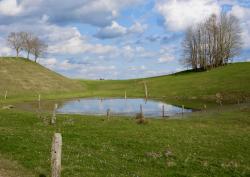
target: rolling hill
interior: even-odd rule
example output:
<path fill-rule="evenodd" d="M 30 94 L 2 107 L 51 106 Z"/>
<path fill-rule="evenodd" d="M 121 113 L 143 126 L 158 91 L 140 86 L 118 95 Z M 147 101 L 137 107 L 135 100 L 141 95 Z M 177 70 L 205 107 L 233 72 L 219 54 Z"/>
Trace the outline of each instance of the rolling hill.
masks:
<path fill-rule="evenodd" d="M 72 98 L 75 97 L 124 97 L 125 90 L 128 97 L 144 97 L 144 83 L 146 81 L 150 98 L 163 100 L 170 103 L 177 104 L 184 104 L 193 107 L 199 107 L 204 104 L 215 104 L 216 96 L 215 98 L 216 93 L 220 93 L 223 97 L 223 103 L 229 103 L 244 102 L 250 98 L 250 62 L 235 63 L 204 72 L 195 72 L 189 71 L 177 73 L 170 75 L 149 78 L 126 80 L 75 80 L 67 78 L 52 71 L 38 64 L 23 58 L 11 58 L 5 57 L 0 59 L 0 95 L 3 98 L 5 91 L 7 90 L 10 97 L 9 99 L 21 101 L 37 98 L 37 93 L 42 93 L 44 99 Z"/>
<path fill-rule="evenodd" d="M 157 98 L 165 100 L 169 102 L 176 103 L 186 102 L 190 105 L 194 103 L 201 104 L 199 103 L 209 102 L 214 103 L 216 98 L 215 97 L 216 93 L 219 93 L 223 96 L 224 102 L 231 103 L 235 103 L 238 101 L 244 101 L 250 98 L 250 62 L 244 62 L 240 63 L 236 63 L 221 67 L 205 72 L 194 72 L 190 71 L 186 72 L 182 72 L 170 75 L 149 78 L 141 79 L 118 81 L 112 80 L 108 81 L 80 81 L 85 84 L 90 95 L 97 96 L 124 96 L 125 89 L 128 97 L 144 97 L 144 82 L 147 83 L 148 90 L 150 98 Z"/>
<path fill-rule="evenodd" d="M 12 96 L 33 94 L 44 93 L 62 93 L 78 91 L 78 92 L 84 90 L 84 86 L 77 81 L 72 80 L 56 73 L 38 64 L 23 58 L 18 58 L 2 57 L 0 60 L 0 95 L 4 95 L 6 90 L 8 91 L 8 95 Z"/>

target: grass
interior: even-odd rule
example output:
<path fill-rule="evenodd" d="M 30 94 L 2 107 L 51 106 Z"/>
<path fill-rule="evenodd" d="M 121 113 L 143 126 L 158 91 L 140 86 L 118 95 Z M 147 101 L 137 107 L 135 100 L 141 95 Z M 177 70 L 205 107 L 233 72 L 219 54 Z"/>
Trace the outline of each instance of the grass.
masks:
<path fill-rule="evenodd" d="M 8 159 L 6 159 L 1 156 L 0 157 L 0 176 L 3 177 L 34 177 L 34 174 L 33 174 L 29 171 L 26 169 L 25 169 L 20 165 L 16 162 L 12 160 L 12 161 Z"/>
<path fill-rule="evenodd" d="M 239 101 L 244 103 L 250 99 L 250 63 L 238 63 L 219 68 L 206 72 L 183 72 L 172 75 L 150 78 L 120 81 L 110 80 L 106 81 L 72 80 L 57 74 L 33 62 L 18 58 L 0 58 L 0 106 L 23 101 L 36 100 L 39 92 L 43 99 L 58 99 L 78 97 L 123 97 L 126 89 L 127 97 L 144 97 L 144 82 L 147 83 L 150 98 L 159 99 L 174 104 L 183 104 L 187 107 L 200 108 L 205 104 L 209 107 L 208 112 L 198 112 L 184 119 L 147 120 L 147 124 L 137 124 L 135 119 L 120 117 L 112 117 L 109 121 L 104 117 L 69 115 L 59 115 L 55 126 L 48 125 L 48 120 L 51 115 L 44 113 L 42 120 L 34 113 L 15 110 L 0 110 L 0 169 L 10 168 L 9 176 L 17 170 L 21 171 L 15 176 L 26 177 L 31 173 L 37 176 L 42 174 L 48 177 L 50 173 L 50 152 L 52 136 L 56 132 L 61 132 L 63 137 L 62 176 L 68 177 L 85 176 L 141 176 L 146 177 L 179 176 L 216 176 L 250 176 L 250 109 L 241 106 L 249 106 L 249 103 L 238 105 L 233 104 Z M 215 98 L 215 93 L 221 93 L 223 97 L 223 106 L 218 109 Z M 9 90 L 7 100 L 3 99 L 5 90 Z"/>
<path fill-rule="evenodd" d="M 24 100 L 37 100 L 39 92 L 42 96 L 42 99 L 60 99 L 67 98 L 90 97 L 124 97 L 125 90 L 128 97 L 144 97 L 144 80 L 147 84 L 150 98 L 159 99 L 174 104 L 180 105 L 184 104 L 185 106 L 200 109 L 205 103 L 210 107 L 214 107 L 216 100 L 215 94 L 220 92 L 223 96 L 223 104 L 231 104 L 239 101 L 244 102 L 250 98 L 250 82 L 245 82 L 250 79 L 250 62 L 238 63 L 228 65 L 223 67 L 217 68 L 207 72 L 183 72 L 171 75 L 144 79 L 124 80 L 121 81 L 113 80 L 96 81 L 92 80 L 71 80 L 49 70 L 36 63 L 20 58 L 0 58 L 0 94 L 2 103 L 20 102 Z M 8 90 L 8 99 L 4 101 L 4 96 L 5 90 Z"/>
<path fill-rule="evenodd" d="M 188 105 L 188 107 L 201 108 L 204 104 L 213 105 L 216 101 L 215 93 L 222 93 L 224 100 L 222 101 L 226 104 L 236 103 L 239 100 L 244 102 L 246 98 L 250 99 L 250 83 L 245 81 L 250 80 L 250 63 L 244 62 L 246 63 L 237 63 L 222 67 L 206 72 L 188 72 L 165 76 L 150 78 L 133 80 L 117 81 L 82 81 L 91 95 L 106 96 L 124 96 L 125 89 L 129 97 L 144 97 L 144 80 L 147 84 L 150 98 L 157 98 L 171 103 Z"/>
<path fill-rule="evenodd" d="M 233 110 L 221 112 L 198 113 L 187 119 L 177 120 L 149 120 L 148 124 L 138 125 L 134 119 L 113 117 L 109 121 L 102 117 L 67 115 L 62 115 L 58 116 L 56 126 L 49 125 L 43 120 L 38 118 L 34 113 L 14 111 L 0 111 L 0 153 L 12 160 L 18 161 L 24 168 L 29 170 L 36 175 L 43 174 L 49 177 L 50 171 L 50 150 L 52 137 L 54 132 L 61 132 L 63 139 L 62 176 L 131 176 L 155 177 L 161 176 L 250 176 L 250 151 L 249 147 L 250 141 L 250 112 L 249 108 Z"/>
<path fill-rule="evenodd" d="M 84 90 L 84 86 L 78 82 L 65 77 L 54 72 L 32 61 L 22 58 L 0 57 L 0 94 L 3 98 L 6 90 L 8 91 L 8 97 L 11 98 L 19 98 L 19 97 L 23 98 L 30 95 L 36 95 L 36 96 L 40 93 L 46 94 L 65 93 L 73 92 L 77 91 L 79 92 Z"/>

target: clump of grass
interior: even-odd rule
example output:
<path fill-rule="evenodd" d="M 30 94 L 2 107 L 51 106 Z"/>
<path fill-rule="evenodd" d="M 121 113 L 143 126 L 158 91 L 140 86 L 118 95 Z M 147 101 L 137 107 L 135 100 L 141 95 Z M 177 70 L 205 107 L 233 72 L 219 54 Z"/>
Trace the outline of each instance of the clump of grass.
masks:
<path fill-rule="evenodd" d="M 141 113 L 137 113 L 136 116 L 136 121 L 137 119 L 136 123 L 139 124 L 147 124 L 148 122 L 145 118 L 143 114 Z"/>
<path fill-rule="evenodd" d="M 216 93 L 215 97 L 216 95 L 216 103 L 220 105 L 221 107 L 222 105 L 223 97 L 221 93 Z"/>
<path fill-rule="evenodd" d="M 137 113 L 136 116 L 137 121 L 139 119 L 144 118 L 144 115 L 141 113 Z"/>

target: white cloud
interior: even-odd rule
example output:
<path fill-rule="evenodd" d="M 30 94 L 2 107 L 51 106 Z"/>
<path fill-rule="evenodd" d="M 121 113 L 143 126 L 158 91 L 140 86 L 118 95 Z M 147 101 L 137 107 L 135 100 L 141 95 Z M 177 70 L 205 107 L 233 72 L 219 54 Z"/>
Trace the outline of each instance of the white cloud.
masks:
<path fill-rule="evenodd" d="M 111 25 L 104 28 L 100 29 L 96 35 L 96 37 L 101 38 L 113 38 L 122 36 L 126 34 L 127 33 L 127 29 L 124 27 L 118 24 L 117 22 L 113 21 Z"/>
<path fill-rule="evenodd" d="M 146 30 L 148 26 L 144 24 L 138 23 L 140 22 L 136 22 L 128 29 L 128 33 L 142 33 Z"/>
<path fill-rule="evenodd" d="M 143 71 L 147 69 L 145 65 L 140 65 L 142 66 L 130 66 L 129 69 L 131 71 Z"/>
<path fill-rule="evenodd" d="M 156 4 L 156 9 L 163 17 L 165 21 L 164 25 L 170 30 L 173 31 L 181 31 L 194 24 L 200 22 L 205 18 L 209 16 L 214 13 L 217 14 L 220 12 L 220 7 L 217 1 L 207 0 L 184 0 L 186 1 L 180 0 L 164 0 L 157 3 Z"/>
<path fill-rule="evenodd" d="M 22 12 L 23 11 L 23 7 L 19 4 L 18 4 L 17 0 L 3 0 L 1 1 L 0 2 L 0 14 L 8 16 L 14 16 Z"/>
<path fill-rule="evenodd" d="M 246 8 L 236 5 L 232 7 L 232 9 L 231 13 L 239 19 L 241 23 L 242 29 L 242 39 L 244 44 L 243 46 L 244 48 L 248 48 L 249 50 L 250 46 L 250 9 L 248 8 Z"/>
<path fill-rule="evenodd" d="M 144 1 L 141 0 L 87 0 L 76 0 L 72 1 L 64 0 L 0 0 L 0 14 L 3 16 L 0 16 L 0 22 L 5 23 L 25 21 L 26 20 L 37 22 L 45 14 L 50 17 L 48 20 L 51 22 L 58 23 L 77 22 L 89 24 L 97 26 L 105 26 L 110 25 L 112 21 L 118 17 L 121 10 L 129 6 L 136 5 Z M 10 16 L 16 17 L 15 18 L 7 19 Z"/>
<path fill-rule="evenodd" d="M 172 61 L 176 60 L 175 59 L 175 56 L 174 55 L 170 55 L 166 54 L 162 56 L 158 59 L 158 63 L 166 63 Z"/>
<path fill-rule="evenodd" d="M 142 33 L 146 30 L 147 26 L 148 25 L 144 25 L 138 22 L 134 23 L 131 27 L 127 28 L 123 26 L 122 26 L 115 21 L 112 21 L 112 24 L 103 28 L 99 29 L 99 30 L 95 36 L 102 39 L 112 38 L 121 37 L 125 35 L 132 34 L 137 34 Z"/>
<path fill-rule="evenodd" d="M 13 50 L 8 47 L 4 46 L 2 47 L 0 47 L 0 56 L 10 56 L 13 52 L 11 51 Z"/>
<path fill-rule="evenodd" d="M 44 66 L 51 69 L 55 69 L 56 65 L 58 62 L 56 58 L 43 58 L 37 61 L 39 62 L 39 63 Z"/>
<path fill-rule="evenodd" d="M 176 55 L 178 48 L 177 49 L 175 45 L 169 45 L 171 44 L 163 46 L 162 46 L 160 50 L 158 55 L 158 59 L 157 62 L 160 63 L 166 63 L 176 60 Z"/>

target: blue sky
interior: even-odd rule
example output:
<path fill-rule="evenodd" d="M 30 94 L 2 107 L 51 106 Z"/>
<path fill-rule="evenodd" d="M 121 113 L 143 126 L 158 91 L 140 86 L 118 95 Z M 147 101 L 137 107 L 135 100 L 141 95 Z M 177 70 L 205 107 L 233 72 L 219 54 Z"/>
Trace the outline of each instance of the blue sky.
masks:
<path fill-rule="evenodd" d="M 94 79 L 102 78 L 109 79 L 123 79 L 156 76 L 171 73 L 185 69 L 180 63 L 182 56 L 181 43 L 186 28 L 200 22 L 208 17 L 213 13 L 218 14 L 223 10 L 234 15 L 239 18 L 242 29 L 242 39 L 243 43 L 242 54 L 234 59 L 234 61 L 250 61 L 250 0 L 73 0 L 0 0 L 0 55 L 5 56 L 9 56 L 14 55 L 14 51 L 9 48 L 6 43 L 6 37 L 10 32 L 19 31 L 26 31 L 34 33 L 46 42 L 49 46 L 46 54 L 43 58 L 39 59 L 39 63 L 51 69 L 69 77 L 75 78 Z"/>

